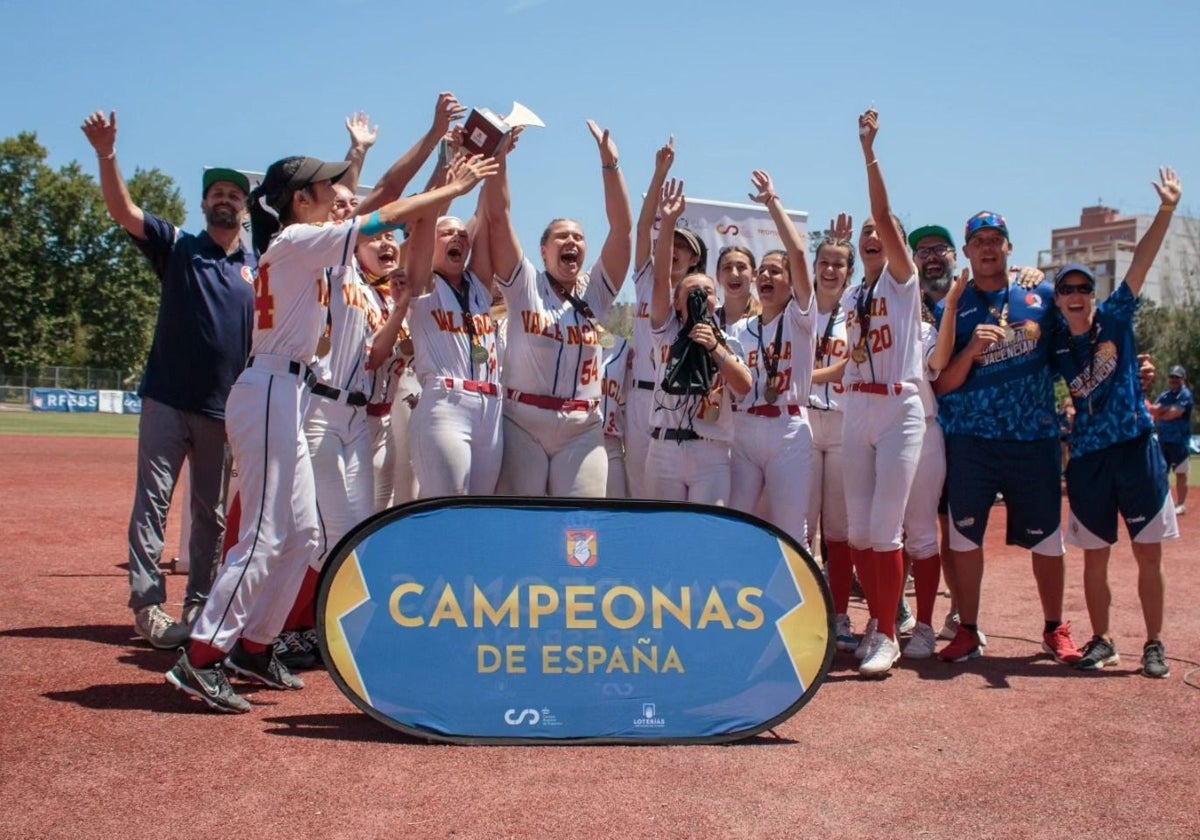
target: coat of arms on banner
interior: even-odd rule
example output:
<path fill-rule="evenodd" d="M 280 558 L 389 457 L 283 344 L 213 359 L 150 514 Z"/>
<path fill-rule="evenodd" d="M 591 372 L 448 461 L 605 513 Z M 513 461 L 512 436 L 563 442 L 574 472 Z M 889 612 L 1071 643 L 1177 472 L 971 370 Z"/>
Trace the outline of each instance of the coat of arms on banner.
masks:
<path fill-rule="evenodd" d="M 566 534 L 567 540 L 567 560 L 570 565 L 580 567 L 590 567 L 596 565 L 598 558 L 598 550 L 597 535 L 594 530 L 568 530 Z"/>

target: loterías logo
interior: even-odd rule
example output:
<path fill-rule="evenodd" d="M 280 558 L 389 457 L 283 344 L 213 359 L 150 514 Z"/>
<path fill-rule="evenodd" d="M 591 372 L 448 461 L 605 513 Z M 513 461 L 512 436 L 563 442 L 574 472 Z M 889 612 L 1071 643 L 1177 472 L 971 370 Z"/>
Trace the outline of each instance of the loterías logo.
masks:
<path fill-rule="evenodd" d="M 739 227 L 734 224 L 717 224 L 715 229 L 719 235 L 734 236 L 739 235 L 740 231 Z"/>
<path fill-rule="evenodd" d="M 594 530 L 568 530 L 566 534 L 567 548 L 567 560 L 570 565 L 578 567 L 588 567 L 595 566 L 598 560 L 598 544 L 597 535 Z"/>

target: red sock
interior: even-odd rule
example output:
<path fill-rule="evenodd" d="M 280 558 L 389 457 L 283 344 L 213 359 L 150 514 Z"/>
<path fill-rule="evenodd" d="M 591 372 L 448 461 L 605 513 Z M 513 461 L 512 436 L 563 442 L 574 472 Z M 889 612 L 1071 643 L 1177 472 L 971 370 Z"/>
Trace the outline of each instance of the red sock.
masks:
<path fill-rule="evenodd" d="M 917 621 L 932 626 L 934 608 L 941 579 L 941 564 L 940 555 L 936 554 L 930 557 L 913 561 L 913 573 L 915 585 L 917 608 Z"/>
<path fill-rule="evenodd" d="M 310 567 L 306 571 L 306 572 L 294 605 L 284 625 L 284 630 L 301 630 L 315 627 L 315 595 L 318 579 L 318 572 Z"/>
<path fill-rule="evenodd" d="M 869 563 L 876 568 L 875 592 L 877 604 L 875 609 L 878 620 L 878 630 L 894 641 L 896 637 L 896 623 L 900 596 L 902 596 L 905 578 L 905 567 L 902 551 L 897 549 L 888 552 L 871 551 Z"/>
<path fill-rule="evenodd" d="M 225 658 L 226 652 L 205 643 L 192 640 L 189 644 L 187 651 L 188 658 L 194 668 L 210 668 Z"/>
<path fill-rule="evenodd" d="M 240 492 L 235 492 L 232 500 L 227 509 L 225 527 L 226 525 L 221 559 L 223 563 L 230 550 L 237 544 L 239 536 L 240 520 Z"/>
<path fill-rule="evenodd" d="M 853 574 L 853 567 L 848 543 L 843 541 L 826 541 L 826 564 L 835 613 L 840 614 L 847 613 L 852 588 Z"/>
<path fill-rule="evenodd" d="M 871 561 L 872 552 L 868 549 L 857 549 L 852 546 L 848 546 L 852 566 L 858 578 L 860 586 L 863 591 L 867 604 L 870 618 L 876 618 L 874 591 L 875 575 L 874 565 Z"/>
<path fill-rule="evenodd" d="M 268 649 L 268 645 L 251 641 L 247 639 L 243 638 L 240 640 L 244 650 L 251 654 L 257 655 L 265 653 Z"/>

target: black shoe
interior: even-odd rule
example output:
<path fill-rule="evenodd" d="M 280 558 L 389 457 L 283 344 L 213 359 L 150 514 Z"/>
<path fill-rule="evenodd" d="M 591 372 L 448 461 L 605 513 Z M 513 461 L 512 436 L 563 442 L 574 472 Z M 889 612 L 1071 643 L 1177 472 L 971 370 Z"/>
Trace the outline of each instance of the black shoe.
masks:
<path fill-rule="evenodd" d="M 271 647 L 265 653 L 253 654 L 245 650 L 240 638 L 224 662 L 229 670 L 243 677 L 254 680 L 275 689 L 284 690 L 297 690 L 304 688 L 304 682 L 290 672 L 286 666 L 281 663 Z"/>
<path fill-rule="evenodd" d="M 184 650 L 178 662 L 165 676 L 166 681 L 182 692 L 198 698 L 205 702 L 211 708 L 226 713 L 244 713 L 251 710 L 251 704 L 235 693 L 230 685 L 223 669 L 219 663 L 210 668 L 194 668 Z"/>
<path fill-rule="evenodd" d="M 300 631 L 294 630 L 285 630 L 276 639 L 273 645 L 274 652 L 279 661 L 290 670 L 309 670 L 315 666 L 317 658 Z"/>
<path fill-rule="evenodd" d="M 1098 670 L 1104 667 L 1119 664 L 1119 656 L 1112 642 L 1095 635 L 1086 645 L 1081 658 L 1073 666 L 1080 670 Z"/>
<path fill-rule="evenodd" d="M 1165 656 L 1165 648 L 1161 641 L 1156 640 L 1145 643 L 1142 659 L 1142 672 L 1145 676 L 1155 678 L 1166 678 L 1170 676 L 1170 669 Z"/>

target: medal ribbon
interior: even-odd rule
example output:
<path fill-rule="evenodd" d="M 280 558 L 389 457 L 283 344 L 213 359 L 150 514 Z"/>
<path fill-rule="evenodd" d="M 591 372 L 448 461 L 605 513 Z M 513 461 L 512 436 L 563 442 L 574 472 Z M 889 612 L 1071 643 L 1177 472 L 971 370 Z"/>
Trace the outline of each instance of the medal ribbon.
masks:
<path fill-rule="evenodd" d="M 468 354 L 468 359 L 470 367 L 472 381 L 476 378 L 475 369 L 476 361 L 472 348 L 482 346 L 480 337 L 476 331 L 472 315 L 470 311 L 470 286 L 468 278 L 464 275 L 461 282 L 462 286 L 461 294 L 446 278 L 442 278 L 454 296 L 460 307 L 465 330 L 468 334 L 470 347 Z"/>
<path fill-rule="evenodd" d="M 767 376 L 767 386 L 765 392 L 768 404 L 775 404 L 778 394 L 774 386 L 774 382 L 777 375 L 779 355 L 781 349 L 782 327 L 785 313 L 781 312 L 778 317 L 776 333 L 770 349 L 770 353 L 766 352 L 763 343 L 763 334 L 764 328 L 763 317 L 760 313 L 759 320 L 758 347 Z M 773 395 L 776 399 L 770 399 Z"/>

